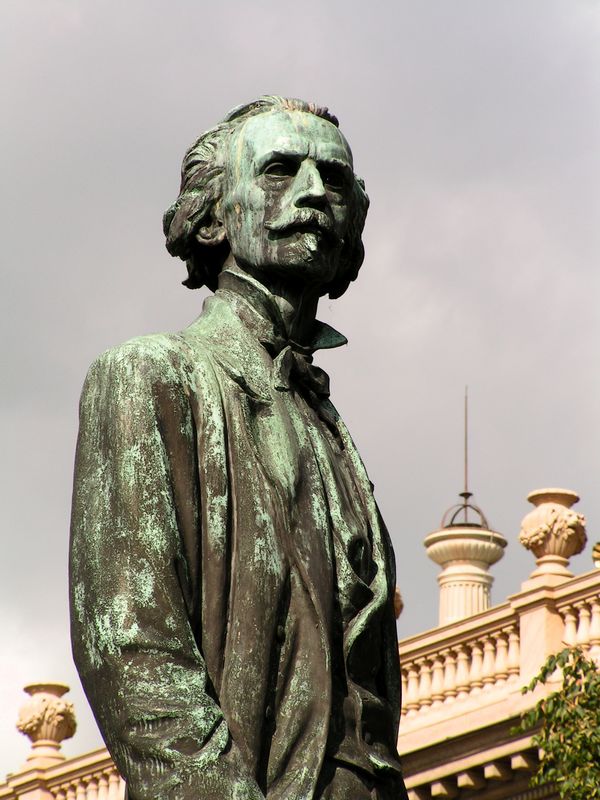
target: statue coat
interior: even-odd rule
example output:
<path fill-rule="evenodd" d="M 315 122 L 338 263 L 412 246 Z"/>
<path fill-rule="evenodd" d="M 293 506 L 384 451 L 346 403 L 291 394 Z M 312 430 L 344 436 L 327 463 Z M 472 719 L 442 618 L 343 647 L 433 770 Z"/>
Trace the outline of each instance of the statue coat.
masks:
<path fill-rule="evenodd" d="M 330 523 L 337 510 L 313 488 L 336 478 L 317 474 L 307 457 L 306 427 L 289 392 L 273 385 L 274 360 L 218 291 L 197 321 L 180 334 L 161 334 L 135 339 L 105 353 L 91 367 L 82 393 L 72 518 L 71 573 L 72 637 L 76 663 L 105 740 L 134 800 L 312 798 L 331 737 L 333 597 L 338 590 Z M 376 774 L 395 770 L 400 684 L 393 603 L 395 576 L 391 545 L 374 500 L 371 485 L 353 442 L 328 399 L 322 407 L 335 418 L 344 453 L 365 517 L 376 574 L 369 585 L 369 600 L 344 628 L 343 656 L 347 664 L 372 664 L 369 680 L 376 689 L 388 722 L 363 740 L 368 710 L 357 695 L 353 702 L 356 727 L 346 732 Z"/>

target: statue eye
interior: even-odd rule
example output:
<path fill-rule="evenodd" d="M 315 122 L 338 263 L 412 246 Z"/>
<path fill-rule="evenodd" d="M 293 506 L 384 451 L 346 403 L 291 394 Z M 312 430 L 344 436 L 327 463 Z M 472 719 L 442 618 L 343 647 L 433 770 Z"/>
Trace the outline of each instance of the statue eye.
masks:
<path fill-rule="evenodd" d="M 336 191 L 339 191 L 345 188 L 347 182 L 344 170 L 333 165 L 321 165 L 319 171 L 324 185 Z"/>
<path fill-rule="evenodd" d="M 293 177 L 298 172 L 298 166 L 296 162 L 291 159 L 285 159 L 281 158 L 271 162 L 264 168 L 263 173 L 271 177 L 276 178 Z"/>

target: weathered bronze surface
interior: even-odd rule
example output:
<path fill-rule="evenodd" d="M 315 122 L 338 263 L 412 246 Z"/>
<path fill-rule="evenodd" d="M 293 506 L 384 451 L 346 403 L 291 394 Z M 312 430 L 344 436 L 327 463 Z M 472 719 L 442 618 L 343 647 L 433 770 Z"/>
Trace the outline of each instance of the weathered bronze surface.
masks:
<path fill-rule="evenodd" d="M 206 285 L 214 290 L 197 321 L 180 333 L 139 337 L 105 353 L 92 365 L 82 393 L 72 516 L 71 587 L 73 650 L 81 678 L 105 740 L 134 800 L 259 800 L 406 798 L 396 750 L 400 687 L 394 612 L 395 573 L 391 545 L 356 448 L 330 400 L 327 375 L 312 363 L 312 352 L 345 344 L 345 337 L 314 318 L 321 295 L 339 296 L 356 276 L 363 257 L 361 235 L 368 204 L 363 184 L 354 174 L 350 148 L 328 111 L 296 100 L 267 97 L 232 111 L 222 124 L 202 135 L 184 157 L 181 193 L 163 219 L 169 252 L 187 261 L 190 288 Z"/>

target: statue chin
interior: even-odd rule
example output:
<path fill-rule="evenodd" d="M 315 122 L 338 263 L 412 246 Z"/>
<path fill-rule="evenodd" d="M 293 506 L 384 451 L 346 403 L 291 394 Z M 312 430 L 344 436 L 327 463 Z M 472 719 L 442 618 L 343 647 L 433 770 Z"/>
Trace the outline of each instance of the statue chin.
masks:
<path fill-rule="evenodd" d="M 267 263 L 249 265 L 237 259 L 238 265 L 247 270 L 260 280 L 261 275 L 281 279 L 292 282 L 298 281 L 307 286 L 328 286 L 334 278 L 337 270 L 337 260 L 331 250 L 325 251 L 317 234 L 307 233 L 300 238 L 292 242 L 286 247 L 279 250 L 275 259 Z"/>

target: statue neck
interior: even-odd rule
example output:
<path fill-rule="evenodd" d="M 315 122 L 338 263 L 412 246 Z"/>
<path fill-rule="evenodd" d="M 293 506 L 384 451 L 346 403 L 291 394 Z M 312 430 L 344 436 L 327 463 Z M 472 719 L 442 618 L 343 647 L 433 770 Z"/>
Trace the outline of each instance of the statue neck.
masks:
<path fill-rule="evenodd" d="M 301 344 L 309 340 L 313 333 L 318 305 L 319 295 L 314 289 L 303 284 L 299 281 L 290 281 L 278 275 L 270 274 L 262 270 L 246 266 L 242 266 L 232 259 L 230 263 L 226 263 L 225 268 L 231 272 L 249 276 L 262 286 L 279 311 L 284 328 L 286 337 Z M 252 296 L 244 294 L 244 299 L 252 304 Z"/>

